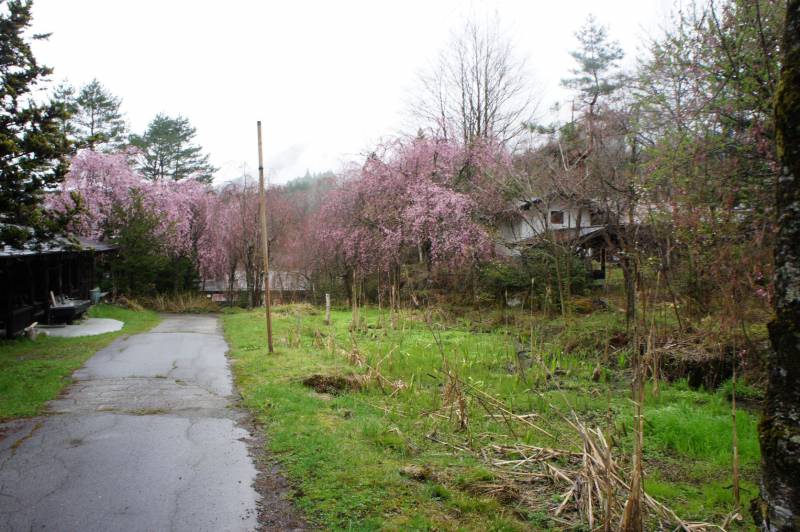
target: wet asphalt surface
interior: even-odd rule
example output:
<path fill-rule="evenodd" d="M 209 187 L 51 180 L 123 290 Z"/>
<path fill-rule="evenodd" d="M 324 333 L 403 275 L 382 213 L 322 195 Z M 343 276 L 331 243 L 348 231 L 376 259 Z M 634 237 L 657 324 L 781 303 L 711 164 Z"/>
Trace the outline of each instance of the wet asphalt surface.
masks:
<path fill-rule="evenodd" d="M 245 443 L 251 435 L 238 423 L 243 415 L 233 406 L 235 393 L 225 354 L 227 349 L 217 318 L 204 316 L 168 316 L 149 333 L 120 338 L 99 352 L 74 374 L 75 382 L 62 397 L 48 404 L 48 416 L 0 424 L 0 531 L 64 530 L 68 531 L 228 531 L 256 529 L 259 497 L 253 486 L 257 472 Z"/>

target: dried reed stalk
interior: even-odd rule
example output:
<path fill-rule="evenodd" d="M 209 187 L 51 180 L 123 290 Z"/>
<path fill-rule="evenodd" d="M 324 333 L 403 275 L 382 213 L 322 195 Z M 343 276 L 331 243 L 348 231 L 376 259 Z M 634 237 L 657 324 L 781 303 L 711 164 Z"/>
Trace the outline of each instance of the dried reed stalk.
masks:
<path fill-rule="evenodd" d="M 465 446 L 445 441 L 434 433 L 427 438 L 460 452 L 468 453 L 478 458 L 494 471 L 496 480 L 482 486 L 483 492 L 503 498 L 510 498 L 533 509 L 542 507 L 540 489 L 532 490 L 532 484 L 545 482 L 555 487 L 564 489 L 556 506 L 551 509 L 553 519 L 570 527 L 584 522 L 593 530 L 600 526 L 611 530 L 610 522 L 625 524 L 625 517 L 632 492 L 638 492 L 638 497 L 633 497 L 641 518 L 640 531 L 646 517 L 678 530 L 697 532 L 725 529 L 711 523 L 683 521 L 672 510 L 654 499 L 641 488 L 641 468 L 638 475 L 633 474 L 631 484 L 623 480 L 628 474 L 613 457 L 612 446 L 600 428 L 591 428 L 581 421 L 573 409 L 568 416 L 549 405 L 567 424 L 581 440 L 581 451 L 575 451 L 517 443 L 501 444 L 494 442 L 481 446 Z M 529 415 L 515 415 L 500 401 L 451 374 L 450 379 L 461 385 L 461 393 L 470 392 L 487 411 L 490 416 L 532 425 Z M 643 423 L 643 418 L 639 415 L 636 423 Z M 629 520 L 632 526 L 637 521 Z"/>

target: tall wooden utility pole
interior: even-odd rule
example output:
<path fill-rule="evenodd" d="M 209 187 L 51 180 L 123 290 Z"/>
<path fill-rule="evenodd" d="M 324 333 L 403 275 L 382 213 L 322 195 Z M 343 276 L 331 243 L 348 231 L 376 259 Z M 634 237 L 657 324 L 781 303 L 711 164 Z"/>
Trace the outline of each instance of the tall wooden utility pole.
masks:
<path fill-rule="evenodd" d="M 269 280 L 269 263 L 268 240 L 264 176 L 262 138 L 261 129 L 261 121 L 257 121 L 258 142 L 259 200 L 260 219 L 262 240 L 264 275 L 264 290 L 266 321 L 268 348 L 268 353 L 273 353 L 272 327 L 271 324 L 271 304 Z"/>

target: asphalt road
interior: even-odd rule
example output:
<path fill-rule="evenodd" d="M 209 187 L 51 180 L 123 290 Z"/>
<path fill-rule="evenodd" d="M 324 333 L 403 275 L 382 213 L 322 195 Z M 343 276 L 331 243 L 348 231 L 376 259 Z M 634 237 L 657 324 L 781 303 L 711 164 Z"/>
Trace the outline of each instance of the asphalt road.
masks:
<path fill-rule="evenodd" d="M 257 473 L 245 443 L 250 434 L 236 422 L 241 414 L 232 406 L 234 389 L 224 353 L 227 348 L 216 318 L 201 316 L 167 316 L 159 326 L 147 333 L 120 339 L 96 354 L 74 376 L 76 381 L 64 396 L 48 404 L 49 416 L 0 424 L 0 530 L 117 531 L 237 531 L 256 529 L 258 496 L 253 485 Z"/>

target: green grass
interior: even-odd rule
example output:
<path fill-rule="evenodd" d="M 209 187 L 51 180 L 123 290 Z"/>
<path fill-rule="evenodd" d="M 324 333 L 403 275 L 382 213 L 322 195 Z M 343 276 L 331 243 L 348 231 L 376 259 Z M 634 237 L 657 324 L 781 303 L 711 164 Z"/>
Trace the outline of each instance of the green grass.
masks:
<path fill-rule="evenodd" d="M 609 381 L 592 382 L 591 376 L 609 335 L 624 329 L 624 317 L 615 310 L 564 319 L 512 315 L 497 311 L 470 312 L 451 309 L 433 314 L 431 326 L 421 312 L 404 312 L 393 329 L 387 316 L 372 308 L 365 310 L 367 327 L 354 334 L 349 333 L 350 312 L 334 310 L 332 326 L 324 326 L 322 312 L 310 306 L 277 306 L 274 317 L 276 354 L 266 354 L 263 312 L 226 312 L 222 314 L 235 376 L 246 405 L 265 423 L 270 448 L 297 489 L 295 499 L 316 526 L 339 530 L 474 530 L 559 529 L 546 511 L 488 495 L 481 487 L 491 482 L 493 473 L 476 457 L 431 440 L 426 436 L 476 449 L 489 443 L 514 441 L 557 448 L 579 448 L 580 440 L 555 412 L 574 410 L 590 425 L 601 425 L 614 438 L 618 460 L 626 461 L 632 446 L 632 412 L 625 349 L 616 353 L 605 371 Z M 686 519 L 720 522 L 732 510 L 731 479 L 731 414 L 725 394 L 690 390 L 684 382 L 662 383 L 657 398 L 648 390 L 645 408 L 645 467 L 648 489 Z M 478 401 L 468 398 L 469 429 L 462 432 L 442 408 L 442 367 L 444 362 L 466 382 L 497 397 L 517 413 L 537 413 L 536 423 L 556 437 L 550 438 L 531 428 L 516 423 L 512 430 L 500 419 L 489 417 Z M 355 349 L 390 381 L 403 380 L 405 387 L 392 395 L 387 384 L 333 396 L 318 395 L 300 382 L 312 374 L 364 374 L 368 369 L 352 365 L 346 356 Z M 744 504 L 755 491 L 759 458 L 755 415 L 739 410 L 737 421 Z M 512 372 L 518 338 L 530 345 L 530 331 L 542 364 L 529 369 L 522 375 Z M 413 480 L 400 472 L 410 464 L 431 469 L 430 478 Z M 549 507 L 560 491 L 537 485 L 533 494 Z M 442 341 L 440 352 L 430 327 Z M 337 347 L 327 349 L 329 335 Z M 610 411 L 613 428 L 605 426 Z M 558 378 L 549 379 L 544 368 Z"/>
<path fill-rule="evenodd" d="M 0 341 L 0 420 L 37 415 L 45 403 L 57 396 L 64 387 L 70 383 L 70 375 L 98 350 L 102 348 L 121 335 L 146 331 L 159 321 L 157 314 L 150 311 L 138 312 L 104 304 L 91 307 L 89 316 L 118 319 L 126 323 L 121 331 L 94 336 L 74 338 L 40 337 L 33 341 L 24 338 Z"/>
<path fill-rule="evenodd" d="M 729 403 L 718 395 L 712 395 L 683 389 L 683 382 L 675 389 L 667 389 L 665 393 L 667 397 L 660 398 L 645 414 L 649 427 L 650 443 L 680 455 L 703 460 L 723 468 L 731 462 L 732 423 L 731 410 Z M 757 417 L 752 413 L 742 410 L 737 410 L 737 431 L 741 464 L 745 466 L 756 465 L 760 457 L 757 432 Z"/>
<path fill-rule="evenodd" d="M 313 326 L 321 323 L 321 317 L 304 315 L 301 347 L 289 348 L 284 341 L 295 333 L 296 319 L 284 309 L 278 309 L 274 323 L 278 349 L 275 355 L 267 356 L 263 348 L 264 338 L 263 313 L 225 313 L 224 318 L 226 334 L 231 345 L 234 372 L 245 402 L 268 426 L 269 446 L 298 488 L 297 502 L 317 525 L 333 529 L 369 530 L 373 529 L 414 530 L 452 529 L 458 526 L 470 529 L 521 530 L 525 526 L 497 501 L 446 488 L 439 479 L 419 481 L 404 477 L 400 470 L 407 465 L 420 464 L 453 474 L 474 469 L 479 465 L 467 457 L 453 457 L 426 443 L 409 423 L 407 415 L 399 412 L 389 413 L 375 407 L 372 400 L 383 401 L 383 397 L 370 392 L 345 394 L 331 397 L 320 396 L 299 383 L 303 377 L 316 373 L 351 372 L 345 362 L 321 349 L 310 348 Z M 406 352 L 401 350 L 393 361 L 391 373 L 398 374 L 409 369 Z M 414 341 L 405 346 L 415 352 L 429 348 L 430 341 L 417 331 Z M 335 312 L 336 329 L 345 339 L 347 315 L 343 312 Z"/>

